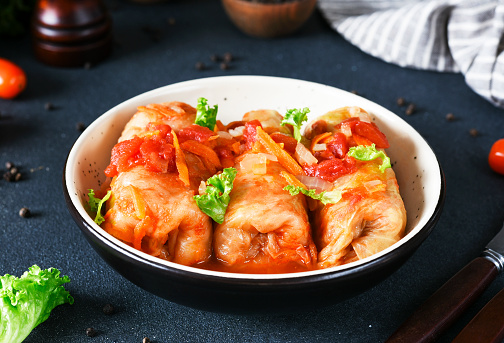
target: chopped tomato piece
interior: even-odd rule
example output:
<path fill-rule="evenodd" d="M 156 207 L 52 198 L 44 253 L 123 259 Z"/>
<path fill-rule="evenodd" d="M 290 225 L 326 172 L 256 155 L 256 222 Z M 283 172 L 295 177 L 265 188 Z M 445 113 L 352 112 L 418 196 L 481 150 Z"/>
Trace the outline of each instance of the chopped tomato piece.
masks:
<path fill-rule="evenodd" d="M 111 154 L 111 161 L 109 165 L 105 171 L 105 175 L 111 177 L 116 176 L 120 172 L 140 163 L 141 157 L 139 153 L 141 144 L 143 143 L 143 139 L 136 136 L 134 138 L 117 143 L 113 148 Z"/>
<path fill-rule="evenodd" d="M 297 143 L 296 139 L 292 137 L 282 133 L 276 132 L 277 133 L 273 133 L 270 135 L 273 140 L 277 143 L 283 143 L 284 145 L 284 150 L 286 150 L 290 155 L 294 154 L 296 149 Z"/>
<path fill-rule="evenodd" d="M 353 138 L 356 145 L 372 146 L 373 142 L 366 138 L 362 136 L 355 134 L 353 134 Z"/>
<path fill-rule="evenodd" d="M 334 134 L 333 138 L 330 142 L 326 143 L 327 149 L 336 157 L 341 159 L 342 158 L 348 153 L 349 149 L 349 147 L 346 136 L 343 133 L 339 132 Z"/>
<path fill-rule="evenodd" d="M 353 173 L 356 169 L 356 165 L 355 160 L 351 157 L 346 156 L 345 158 L 341 159 L 336 158 L 328 160 L 325 160 L 315 165 L 310 166 L 306 166 L 303 168 L 305 172 L 308 176 L 318 177 L 322 179 L 330 182 L 334 181 L 341 176 L 346 174 Z"/>
<path fill-rule="evenodd" d="M 370 123 L 361 121 L 358 121 L 352 129 L 352 133 L 356 134 L 363 137 L 367 139 L 376 145 L 376 148 L 387 148 L 390 146 L 388 141 L 386 137 L 379 129 L 374 123 Z"/>
<path fill-rule="evenodd" d="M 179 131 L 177 135 L 180 143 L 189 140 L 194 140 L 203 143 L 208 141 L 210 137 L 215 136 L 214 132 L 208 128 L 199 125 L 193 124 Z"/>
<path fill-rule="evenodd" d="M 171 130 L 169 126 L 165 125 L 153 126 L 148 127 L 156 133 L 152 135 L 147 135 L 141 138 L 137 136 L 129 140 L 126 140 L 116 144 L 112 150 L 110 163 L 105 172 L 106 176 L 112 177 L 137 165 L 143 165 L 149 170 L 155 172 L 172 172 L 176 170 L 175 159 L 175 150 L 173 144 L 173 136 L 167 130 Z"/>

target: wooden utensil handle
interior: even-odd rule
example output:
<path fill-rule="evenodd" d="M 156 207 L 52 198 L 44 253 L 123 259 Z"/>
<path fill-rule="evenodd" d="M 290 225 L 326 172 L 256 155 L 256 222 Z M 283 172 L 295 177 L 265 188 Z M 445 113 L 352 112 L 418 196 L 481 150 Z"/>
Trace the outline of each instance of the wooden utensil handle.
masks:
<path fill-rule="evenodd" d="M 498 273 L 498 269 L 494 263 L 483 257 L 478 257 L 468 264 L 449 280 L 410 316 L 385 343 L 414 343 L 421 342 L 423 343 L 432 342 L 462 314 L 478 297 L 494 279 Z"/>
<path fill-rule="evenodd" d="M 498 294 L 491 299 L 483 308 L 466 326 L 459 334 L 452 343 L 500 343 L 504 338 L 504 290 L 501 290 Z"/>

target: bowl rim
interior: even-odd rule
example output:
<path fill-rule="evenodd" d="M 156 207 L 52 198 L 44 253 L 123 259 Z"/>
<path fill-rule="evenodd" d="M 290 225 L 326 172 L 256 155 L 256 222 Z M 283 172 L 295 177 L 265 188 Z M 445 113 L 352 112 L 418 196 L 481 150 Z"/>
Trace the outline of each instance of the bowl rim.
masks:
<path fill-rule="evenodd" d="M 118 113 L 117 109 L 125 107 L 141 98 L 183 87 L 188 87 L 200 83 L 211 83 L 216 80 L 227 80 L 252 79 L 264 81 L 295 82 L 308 86 L 319 87 L 327 87 L 345 93 L 352 94 L 341 89 L 331 86 L 314 82 L 290 78 L 253 75 L 233 75 L 202 78 L 179 82 L 154 89 L 140 94 L 126 100 L 109 109 L 93 121 L 73 144 L 67 156 L 63 171 L 63 187 L 66 204 L 74 220 L 85 234 L 89 234 L 124 257 L 139 263 L 144 263 L 161 270 L 173 273 L 182 273 L 196 278 L 208 280 L 234 280 L 231 282 L 249 282 L 254 284 L 297 283 L 305 283 L 311 280 L 319 280 L 330 276 L 331 278 L 348 275 L 365 271 L 375 266 L 383 264 L 399 255 L 404 256 L 411 253 L 412 248 L 417 247 L 430 233 L 441 214 L 446 192 L 445 177 L 440 164 L 431 147 L 419 133 L 405 121 L 387 109 L 365 98 L 361 98 L 366 102 L 396 117 L 418 134 L 417 139 L 421 140 L 432 154 L 437 163 L 440 181 L 438 198 L 434 210 L 428 219 L 414 234 L 408 233 L 409 237 L 405 237 L 390 247 L 365 259 L 339 266 L 302 272 L 275 274 L 253 274 L 224 272 L 208 270 L 182 265 L 155 257 L 133 248 L 113 237 L 96 224 L 86 212 L 83 205 L 78 199 L 77 193 L 71 193 L 70 162 L 74 157 L 76 149 L 84 140 L 86 131 L 90 130 L 102 120 L 107 117 Z"/>

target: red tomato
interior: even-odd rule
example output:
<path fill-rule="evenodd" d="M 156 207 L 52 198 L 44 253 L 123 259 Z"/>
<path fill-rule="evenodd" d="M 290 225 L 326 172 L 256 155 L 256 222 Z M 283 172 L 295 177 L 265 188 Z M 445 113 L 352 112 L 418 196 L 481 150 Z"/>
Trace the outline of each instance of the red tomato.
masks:
<path fill-rule="evenodd" d="M 180 144 L 181 143 L 188 140 L 195 140 L 201 143 L 208 141 L 210 137 L 215 136 L 215 133 L 211 130 L 205 127 L 193 124 L 187 127 L 186 127 L 179 131 L 178 136 Z"/>
<path fill-rule="evenodd" d="M 308 176 L 318 177 L 322 179 L 330 182 L 334 181 L 341 176 L 346 174 L 353 173 L 356 169 L 355 159 L 351 157 L 346 156 L 345 158 L 341 159 L 336 158 L 323 161 L 315 165 L 310 166 L 306 166 L 303 168 L 305 172 Z"/>
<path fill-rule="evenodd" d="M 9 99 L 16 97 L 19 93 L 25 89 L 26 85 L 26 76 L 23 70 L 19 67 L 13 63 L 5 59 L 0 58 L 0 98 Z"/>
<path fill-rule="evenodd" d="M 386 137 L 379 129 L 374 123 L 369 123 L 360 121 L 355 124 L 355 128 L 351 131 L 367 139 L 376 145 L 376 148 L 389 148 L 389 143 Z"/>
<path fill-rule="evenodd" d="M 346 136 L 343 133 L 339 132 L 335 134 L 333 138 L 330 142 L 326 144 L 328 149 L 332 152 L 334 156 L 338 158 L 342 158 L 348 153 L 349 147 Z"/>
<path fill-rule="evenodd" d="M 504 138 L 496 141 L 493 145 L 490 151 L 488 159 L 490 167 L 496 172 L 502 174 L 504 174 Z"/>

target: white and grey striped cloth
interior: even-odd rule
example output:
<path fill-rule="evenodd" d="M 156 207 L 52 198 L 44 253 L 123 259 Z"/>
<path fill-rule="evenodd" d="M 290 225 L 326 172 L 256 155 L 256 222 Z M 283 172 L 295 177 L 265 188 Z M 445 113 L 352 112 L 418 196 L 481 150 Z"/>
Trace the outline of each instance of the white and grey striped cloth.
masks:
<path fill-rule="evenodd" d="M 499 107 L 504 107 L 504 0 L 326 0 L 318 0 L 319 9 L 335 30 L 339 32 L 342 36 L 365 52 L 391 63 L 406 67 L 443 72 L 462 72 L 467 84 L 477 93 Z"/>

